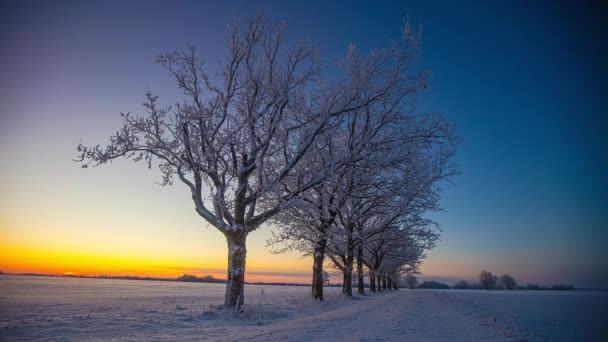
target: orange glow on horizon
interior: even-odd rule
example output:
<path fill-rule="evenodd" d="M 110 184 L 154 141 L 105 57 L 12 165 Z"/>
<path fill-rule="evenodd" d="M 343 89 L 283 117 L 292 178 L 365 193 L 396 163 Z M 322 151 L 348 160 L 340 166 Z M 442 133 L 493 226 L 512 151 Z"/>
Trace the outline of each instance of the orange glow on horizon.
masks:
<path fill-rule="evenodd" d="M 16 225 L 9 229 L 3 229 L 0 221 L 0 269 L 6 273 L 35 273 L 56 275 L 109 276 L 130 276 L 174 279 L 186 273 L 198 276 L 212 276 L 218 279 L 226 279 L 226 246 L 223 237 L 210 229 L 196 230 L 192 237 L 169 240 L 160 232 L 155 234 L 143 235 L 123 227 L 75 229 L 49 228 L 36 225 Z M 273 255 L 265 245 L 270 230 L 253 233 L 248 240 L 248 252 L 246 274 L 246 282 L 268 282 L 307 283 L 311 282 L 312 258 L 301 258 L 297 253 Z M 455 278 L 469 280 L 474 278 L 478 271 L 464 260 L 456 263 L 451 259 L 439 253 L 423 265 L 422 269 L 424 277 Z M 335 282 L 342 282 L 341 276 L 335 274 L 330 281 Z M 458 276 L 466 273 L 472 276 Z"/>
<path fill-rule="evenodd" d="M 39 245 L 23 246 L 24 244 L 8 244 L 4 241 L 0 241 L 0 269 L 6 273 L 35 273 L 55 275 L 94 276 L 106 275 L 111 276 L 130 276 L 174 279 L 184 274 L 192 274 L 200 277 L 209 275 L 219 279 L 226 279 L 226 260 L 224 255 L 220 255 L 215 258 L 190 258 L 178 257 L 170 258 L 165 254 L 158 257 L 146 255 L 133 255 L 117 254 L 110 251 L 99 251 L 87 253 L 82 250 L 68 250 L 51 246 L 43 247 Z M 279 264 L 267 257 L 258 256 L 257 258 L 248 258 L 246 276 L 246 282 L 265 282 L 310 283 L 311 277 L 312 260 L 291 257 L 288 263 L 284 256 L 278 256 L 286 262 Z M 435 263 L 424 264 L 422 276 L 431 277 L 462 279 L 469 280 L 474 277 L 461 275 L 466 274 L 475 275 L 464 267 L 450 267 L 452 274 L 444 272 L 446 264 L 442 262 L 443 258 L 437 257 Z M 334 275 L 332 282 L 341 282 L 341 277 Z"/>
<path fill-rule="evenodd" d="M 206 261 L 196 264 L 191 261 L 179 259 L 155 258 L 136 256 L 89 255 L 76 252 L 62 251 L 48 249 L 2 246 L 0 253 L 0 270 L 10 273 L 34 273 L 54 275 L 93 276 L 107 275 L 112 276 L 130 276 L 164 278 L 176 278 L 186 273 L 198 276 L 205 276 L 210 275 L 218 279 L 226 279 L 226 264 L 216 261 Z M 273 282 L 306 283 L 310 281 L 310 277 L 306 271 L 296 272 L 292 269 L 280 269 L 253 262 L 247 270 L 246 281 L 253 282 Z M 284 275 L 280 272 L 290 272 Z"/>

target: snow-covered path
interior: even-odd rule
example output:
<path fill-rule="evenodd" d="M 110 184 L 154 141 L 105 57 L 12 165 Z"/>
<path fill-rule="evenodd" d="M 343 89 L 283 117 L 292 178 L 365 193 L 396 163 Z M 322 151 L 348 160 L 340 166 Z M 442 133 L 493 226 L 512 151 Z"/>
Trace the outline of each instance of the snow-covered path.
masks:
<path fill-rule="evenodd" d="M 493 318 L 476 312 L 450 300 L 440 292 L 403 290 L 395 292 L 390 292 L 362 297 L 356 297 L 347 305 L 324 312 L 300 317 L 296 319 L 274 322 L 268 326 L 255 327 L 236 340 L 240 341 L 253 340 L 288 341 L 324 341 L 347 340 L 378 341 L 439 341 L 443 340 L 458 341 L 490 341 L 514 339 L 516 332 L 512 329 L 494 322 Z"/>

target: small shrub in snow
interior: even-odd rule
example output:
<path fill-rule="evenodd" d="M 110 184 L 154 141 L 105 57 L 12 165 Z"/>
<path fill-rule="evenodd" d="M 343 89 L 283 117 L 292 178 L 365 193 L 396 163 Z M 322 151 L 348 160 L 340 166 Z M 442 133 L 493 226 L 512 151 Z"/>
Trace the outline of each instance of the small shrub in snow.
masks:
<path fill-rule="evenodd" d="M 425 281 L 417 286 L 418 288 L 427 289 L 449 289 L 450 287 L 446 284 L 441 283 L 434 281 Z"/>
<path fill-rule="evenodd" d="M 554 290 L 573 290 L 573 286 L 572 285 L 560 284 L 555 284 L 557 285 L 553 285 L 551 289 Z"/>
<path fill-rule="evenodd" d="M 463 280 L 459 281 L 452 286 L 452 288 L 457 289 L 470 289 L 471 287 L 471 285 L 467 282 Z"/>

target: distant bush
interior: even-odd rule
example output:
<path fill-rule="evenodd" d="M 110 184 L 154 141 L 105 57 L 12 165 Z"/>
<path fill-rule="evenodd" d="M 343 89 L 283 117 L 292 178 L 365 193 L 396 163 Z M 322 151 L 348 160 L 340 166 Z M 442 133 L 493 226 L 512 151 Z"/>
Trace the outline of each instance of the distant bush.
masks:
<path fill-rule="evenodd" d="M 480 273 L 479 278 L 479 282 L 482 288 L 485 289 L 492 289 L 496 288 L 497 278 L 496 276 L 495 276 L 490 272 L 484 270 Z"/>
<path fill-rule="evenodd" d="M 573 290 L 573 286 L 572 285 L 560 284 L 555 284 L 557 285 L 553 285 L 551 289 L 554 290 Z"/>
<path fill-rule="evenodd" d="M 527 286 L 527 290 L 545 290 L 548 289 L 540 286 L 541 285 L 535 284 L 528 284 Z"/>
<path fill-rule="evenodd" d="M 459 281 L 452 286 L 452 288 L 457 289 L 470 289 L 472 286 L 467 282 L 463 280 L 462 280 L 460 281 Z"/>
<path fill-rule="evenodd" d="M 185 274 L 183 275 L 178 277 L 177 279 L 180 281 L 197 281 L 198 279 L 198 277 L 194 275 L 189 274 Z"/>
<path fill-rule="evenodd" d="M 441 283 L 434 281 L 425 281 L 423 282 L 417 286 L 417 288 L 426 289 L 449 289 L 450 287 L 446 284 Z"/>
<path fill-rule="evenodd" d="M 191 282 L 196 282 L 217 283 L 223 283 L 224 281 L 225 280 L 214 278 L 214 277 L 210 275 L 199 277 L 189 274 L 182 274 L 184 275 L 178 277 L 177 279 L 178 281 Z"/>
<path fill-rule="evenodd" d="M 512 290 L 517 286 L 517 284 L 514 278 L 511 276 L 507 274 L 503 274 L 498 280 L 499 282 L 505 289 Z"/>

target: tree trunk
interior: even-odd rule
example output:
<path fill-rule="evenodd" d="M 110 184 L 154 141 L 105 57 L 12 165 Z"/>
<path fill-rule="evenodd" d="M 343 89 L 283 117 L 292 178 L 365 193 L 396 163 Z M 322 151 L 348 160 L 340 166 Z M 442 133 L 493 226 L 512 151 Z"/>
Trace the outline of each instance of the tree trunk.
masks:
<path fill-rule="evenodd" d="M 323 266 L 325 250 L 327 241 L 326 239 L 320 240 L 315 247 L 313 266 L 312 292 L 312 297 L 317 300 L 323 301 L 323 287 L 324 283 L 323 274 Z"/>
<path fill-rule="evenodd" d="M 363 261 L 363 250 L 362 246 L 359 246 L 357 250 L 357 273 L 358 289 L 358 293 L 362 295 L 365 295 L 364 284 Z"/>
<path fill-rule="evenodd" d="M 382 278 L 382 286 L 383 290 L 387 290 L 387 277 L 385 274 Z"/>
<path fill-rule="evenodd" d="M 228 267 L 226 288 L 224 309 L 240 310 L 244 302 L 244 283 L 246 252 L 246 236 L 245 229 L 237 231 L 227 232 L 226 234 L 228 245 Z"/>
<path fill-rule="evenodd" d="M 344 276 L 344 280 L 343 289 L 342 293 L 349 297 L 352 297 L 352 282 L 353 278 L 352 278 L 354 255 L 354 249 L 352 236 L 353 235 L 349 234 L 347 242 L 347 253 L 343 272 Z"/>
<path fill-rule="evenodd" d="M 343 271 L 343 286 L 342 293 L 349 297 L 352 297 L 352 270 L 353 269 L 349 270 L 348 269 Z"/>
<path fill-rule="evenodd" d="M 389 277 L 387 277 L 387 287 L 389 291 L 392 290 L 392 279 Z"/>
<path fill-rule="evenodd" d="M 377 279 L 378 291 L 381 292 L 382 292 L 381 279 L 381 275 L 379 274 L 377 275 Z"/>
<path fill-rule="evenodd" d="M 375 271 L 370 269 L 370 291 L 372 292 L 376 292 L 375 279 Z"/>

